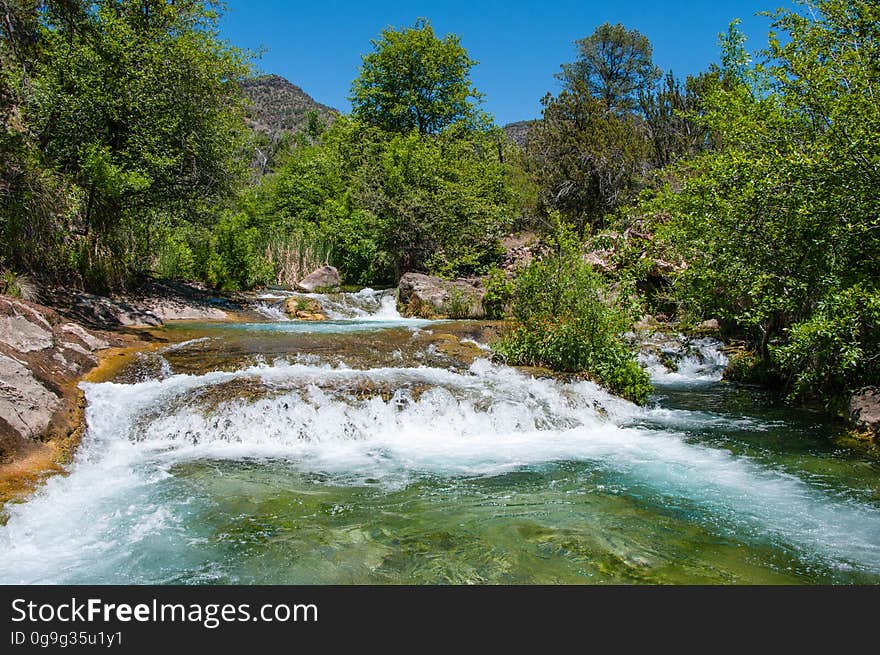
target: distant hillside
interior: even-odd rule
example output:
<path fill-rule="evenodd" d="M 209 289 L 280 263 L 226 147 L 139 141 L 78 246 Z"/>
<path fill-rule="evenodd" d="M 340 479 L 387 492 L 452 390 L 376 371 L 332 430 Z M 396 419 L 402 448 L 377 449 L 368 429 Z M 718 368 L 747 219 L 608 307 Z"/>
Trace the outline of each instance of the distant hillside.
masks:
<path fill-rule="evenodd" d="M 530 126 L 537 121 L 533 120 L 528 120 L 526 121 L 520 121 L 511 123 L 506 125 L 502 128 L 509 138 L 521 147 L 524 147 Z"/>
<path fill-rule="evenodd" d="M 244 95 L 253 103 L 249 115 L 249 121 L 252 128 L 271 137 L 283 132 L 295 133 L 305 126 L 309 111 L 315 110 L 325 123 L 329 123 L 339 114 L 337 110 L 317 102 L 299 87 L 278 75 L 267 75 L 245 81 L 242 85 Z"/>

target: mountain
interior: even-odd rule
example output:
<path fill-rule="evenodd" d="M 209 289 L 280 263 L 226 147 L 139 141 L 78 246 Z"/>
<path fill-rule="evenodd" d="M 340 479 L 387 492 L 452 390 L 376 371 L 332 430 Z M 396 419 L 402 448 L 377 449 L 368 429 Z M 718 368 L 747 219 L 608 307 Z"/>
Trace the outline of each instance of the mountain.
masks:
<path fill-rule="evenodd" d="M 528 120 L 524 121 L 520 121 L 507 124 L 502 129 L 511 140 L 521 147 L 525 146 L 526 141 L 529 129 L 533 123 L 538 122 L 535 120 Z"/>
<path fill-rule="evenodd" d="M 283 132 L 296 133 L 305 127 L 309 112 L 314 110 L 325 124 L 329 124 L 339 114 L 338 110 L 317 102 L 300 88 L 279 75 L 266 75 L 242 82 L 244 96 L 253 103 L 249 113 L 249 122 L 252 128 L 271 137 L 275 137 Z"/>

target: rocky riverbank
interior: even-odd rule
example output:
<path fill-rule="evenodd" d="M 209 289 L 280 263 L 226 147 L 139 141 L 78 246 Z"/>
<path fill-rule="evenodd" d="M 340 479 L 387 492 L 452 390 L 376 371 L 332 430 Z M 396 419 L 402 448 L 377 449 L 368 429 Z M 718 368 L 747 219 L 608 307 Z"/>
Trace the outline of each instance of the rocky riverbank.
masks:
<path fill-rule="evenodd" d="M 77 381 L 99 364 L 101 353 L 112 347 L 123 347 L 132 343 L 133 337 L 87 327 L 43 305 L 0 296 L 0 500 L 4 500 L 31 486 L 42 474 L 64 460 L 73 443 L 81 421 L 81 395 L 76 387 Z"/>
<path fill-rule="evenodd" d="M 150 281 L 125 296 L 105 297 L 62 288 L 41 289 L 38 293 L 39 302 L 0 296 L 0 504 L 29 492 L 45 475 L 58 470 L 69 458 L 78 441 L 82 420 L 83 400 L 76 383 L 103 365 L 111 366 L 121 358 L 149 347 L 153 337 L 146 330 L 162 326 L 167 321 L 234 321 L 246 307 L 232 298 L 219 297 L 201 288 L 181 283 Z"/>

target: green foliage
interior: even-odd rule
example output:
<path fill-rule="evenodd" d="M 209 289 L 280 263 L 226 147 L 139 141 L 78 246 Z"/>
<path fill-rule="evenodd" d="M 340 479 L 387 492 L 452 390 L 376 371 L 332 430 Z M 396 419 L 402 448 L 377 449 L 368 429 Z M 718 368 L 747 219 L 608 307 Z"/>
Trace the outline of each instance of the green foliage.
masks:
<path fill-rule="evenodd" d="M 5 270 L 0 273 L 0 295 L 5 295 L 15 298 L 19 298 L 30 301 L 37 301 L 38 297 L 37 288 L 33 281 L 28 276 L 17 273 L 11 270 Z"/>
<path fill-rule="evenodd" d="M 494 266 L 487 274 L 486 293 L 483 299 L 483 307 L 487 318 L 495 320 L 503 319 L 509 311 L 515 289 L 515 281 L 509 277 L 505 271 Z"/>
<path fill-rule="evenodd" d="M 621 336 L 630 324 L 625 314 L 609 302 L 609 293 L 590 265 L 583 260 L 579 241 L 561 228 L 555 235 L 553 251 L 543 258 L 532 263 L 517 276 L 512 301 L 513 328 L 492 347 L 511 364 L 544 366 L 562 372 L 585 373 L 615 393 L 640 403 L 646 400 L 652 389 L 647 376 L 634 359 L 634 354 Z"/>
<path fill-rule="evenodd" d="M 498 158 L 497 133 L 448 131 L 430 138 L 414 132 L 405 134 L 391 133 L 341 117 L 328 129 L 319 145 L 297 148 L 279 172 L 265 180 L 249 210 L 258 222 L 284 230 L 310 230 L 331 245 L 330 260 L 348 281 L 366 285 L 393 284 L 405 271 L 420 270 L 449 277 L 484 272 L 501 254 L 497 242 L 514 218 L 515 206 L 508 175 L 510 167 Z"/>
<path fill-rule="evenodd" d="M 880 290 L 857 285 L 837 292 L 832 292 L 820 302 L 815 313 L 806 320 L 791 327 L 786 344 L 773 350 L 772 357 L 779 371 L 788 378 L 792 398 L 807 400 L 819 398 L 824 399 L 831 409 L 840 409 L 848 399 L 848 392 L 880 381 Z"/>
<path fill-rule="evenodd" d="M 604 23 L 597 28 L 591 36 L 576 41 L 578 56 L 575 62 L 562 65 L 562 71 L 557 77 L 563 81 L 568 89 L 584 87 L 593 96 L 602 101 L 605 106 L 613 111 L 623 113 L 636 107 L 639 93 L 651 87 L 660 76 L 660 70 L 652 63 L 652 47 L 649 40 L 636 30 L 628 30 L 621 24 Z"/>
<path fill-rule="evenodd" d="M 639 96 L 639 106 L 653 146 L 653 167 L 664 168 L 683 158 L 693 156 L 712 147 L 712 136 L 704 122 L 700 120 L 704 107 L 704 96 L 718 81 L 718 72 L 709 72 L 693 77 L 688 75 L 683 86 L 671 73 L 666 75 L 658 88 L 652 92 L 643 90 Z"/>
<path fill-rule="evenodd" d="M 351 98 L 354 118 L 388 132 L 408 133 L 414 130 L 423 135 L 436 134 L 455 124 L 471 127 L 485 124 L 485 120 L 474 106 L 482 97 L 470 83 L 470 69 L 478 63 L 470 59 L 458 36 L 450 34 L 441 39 L 437 37 L 428 21 L 420 19 L 410 28 L 398 30 L 389 27 L 382 31 L 380 38 L 373 41 L 374 51 L 362 57 L 362 67 L 359 77 L 352 83 Z"/>
<path fill-rule="evenodd" d="M 0 228 L 3 256 L 20 268 L 99 288 L 124 283 L 131 273 L 150 269 L 157 265 L 157 226 L 180 220 L 197 223 L 224 201 L 245 177 L 241 154 L 244 144 L 243 102 L 236 82 L 248 71 L 243 53 L 222 43 L 216 35 L 217 16 L 212 2 L 193 0 L 171 3 L 160 0 L 62 0 L 43 3 L 22 3 L 20 18 L 3 40 L 4 88 L 17 90 L 4 98 L 4 168 Z"/>
<path fill-rule="evenodd" d="M 549 209 L 560 211 L 582 236 L 592 227 L 600 224 L 605 216 L 630 200 L 638 189 L 651 152 L 651 144 L 639 121 L 631 115 L 619 115 L 609 110 L 604 101 L 593 96 L 589 88 L 583 81 L 573 80 L 557 97 L 544 97 L 543 119 L 530 130 L 528 148 L 530 169 L 541 191 L 544 205 Z"/>
<path fill-rule="evenodd" d="M 750 351 L 741 351 L 731 356 L 724 372 L 724 380 L 745 384 L 752 384 L 778 388 L 781 382 L 779 373 L 761 357 Z"/>
<path fill-rule="evenodd" d="M 676 167 L 674 183 L 641 205 L 640 212 L 664 218 L 655 225 L 659 241 L 689 265 L 674 278 L 673 293 L 693 320 L 714 317 L 751 342 L 761 364 L 739 366 L 748 376 L 779 380 L 796 399 L 821 398 L 830 406 L 860 385 L 876 382 L 878 351 L 876 290 L 880 284 L 880 185 L 880 105 L 874 100 L 880 93 L 880 68 L 869 63 L 880 60 L 880 6 L 866 1 L 821 0 L 807 13 L 780 11 L 773 16 L 773 28 L 785 32 L 785 38 L 772 35 L 764 63 L 752 64 L 735 23 L 723 41 L 721 76 L 705 94 L 701 119 L 718 143 L 718 150 L 698 156 Z"/>
<path fill-rule="evenodd" d="M 452 289 L 449 293 L 443 308 L 443 312 L 449 319 L 464 319 L 472 317 L 475 313 L 471 302 L 466 294 L 458 289 Z"/>

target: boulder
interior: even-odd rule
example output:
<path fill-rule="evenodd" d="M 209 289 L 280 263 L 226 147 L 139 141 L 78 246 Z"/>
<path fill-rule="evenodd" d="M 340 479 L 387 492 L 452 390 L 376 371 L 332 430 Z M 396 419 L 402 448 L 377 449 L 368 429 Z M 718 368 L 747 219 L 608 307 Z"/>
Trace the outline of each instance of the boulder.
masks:
<path fill-rule="evenodd" d="M 614 268 L 611 263 L 612 252 L 607 250 L 595 250 L 585 253 L 583 256 L 584 261 L 588 263 L 596 269 L 603 272 L 611 272 Z"/>
<path fill-rule="evenodd" d="M 424 318 L 484 318 L 483 301 L 486 291 L 480 278 L 460 278 L 453 280 L 444 280 L 440 278 L 419 273 L 405 273 L 400 280 L 398 291 L 398 311 L 405 316 L 412 316 Z"/>
<path fill-rule="evenodd" d="M 718 320 L 713 318 L 702 322 L 695 327 L 695 331 L 703 333 L 711 333 L 720 331 L 720 324 Z"/>
<path fill-rule="evenodd" d="M 76 290 L 60 288 L 44 291 L 44 301 L 78 323 L 100 329 L 115 329 L 121 327 L 154 327 L 162 325 L 162 320 L 147 308 L 128 299 L 113 299 Z"/>
<path fill-rule="evenodd" d="M 501 247 L 505 250 L 501 258 L 501 266 L 507 273 L 512 274 L 524 268 L 534 260 L 538 246 L 538 239 L 537 235 L 531 232 L 521 232 L 523 233 L 510 234 L 501 239 Z"/>
<path fill-rule="evenodd" d="M 325 265 L 315 270 L 298 283 L 298 287 L 307 292 L 313 292 L 317 290 L 331 290 L 336 291 L 339 289 L 340 281 L 338 270 L 333 266 Z"/>
<path fill-rule="evenodd" d="M 0 354 L 0 415 L 12 431 L 21 439 L 39 438 L 48 426 L 55 412 L 61 405 L 61 398 L 43 385 L 29 368 L 22 363 L 8 356 Z M 7 435 L 8 442 L 13 440 Z"/>
<path fill-rule="evenodd" d="M 870 386 L 861 389 L 851 396 L 849 407 L 849 419 L 853 426 L 859 431 L 871 434 L 875 437 L 880 436 L 880 387 Z"/>
<path fill-rule="evenodd" d="M 291 319 L 309 321 L 323 321 L 328 319 L 321 304 L 317 300 L 303 296 L 291 296 L 286 299 L 284 305 L 285 312 Z"/>
<path fill-rule="evenodd" d="M 75 386 L 77 380 L 98 363 L 97 351 L 120 343 L 108 334 L 93 331 L 64 318 L 50 308 L 18 299 L 0 297 L 0 467 L 31 447 L 38 440 L 64 434 L 71 429 L 72 414 L 78 402 L 78 393 Z"/>

